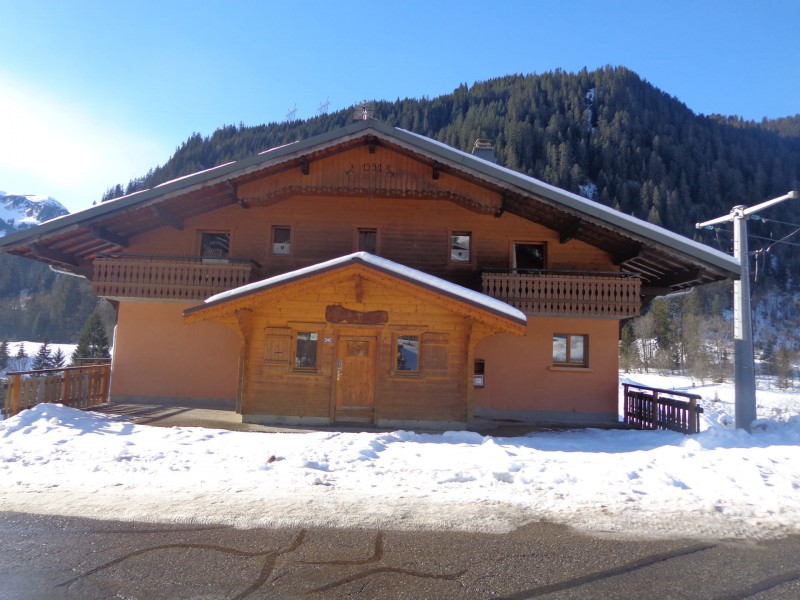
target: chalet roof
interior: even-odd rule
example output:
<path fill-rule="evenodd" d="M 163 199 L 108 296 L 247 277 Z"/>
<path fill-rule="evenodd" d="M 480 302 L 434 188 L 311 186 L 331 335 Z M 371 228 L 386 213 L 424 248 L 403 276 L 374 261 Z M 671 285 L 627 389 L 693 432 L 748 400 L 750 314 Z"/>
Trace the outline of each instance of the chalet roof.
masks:
<path fill-rule="evenodd" d="M 499 213 L 508 212 L 533 221 L 558 232 L 563 243 L 575 238 L 608 252 L 623 271 L 639 274 L 645 293 L 655 294 L 681 290 L 700 284 L 739 276 L 739 262 L 728 255 L 659 227 L 426 137 L 370 119 L 352 123 L 340 129 L 286 145 L 161 184 L 155 187 L 106 202 L 0 239 L 0 250 L 31 258 L 87 275 L 91 273 L 91 263 L 96 257 L 124 250 L 130 238 L 163 226 L 182 229 L 186 219 L 236 203 L 247 205 L 237 194 L 238 186 L 271 174 L 295 168 L 306 169 L 312 161 L 363 145 L 386 147 L 427 164 L 435 171 L 439 170 L 497 191 L 504 198 Z"/>
<path fill-rule="evenodd" d="M 223 292 L 207 298 L 203 304 L 184 310 L 184 316 L 195 314 L 211 308 L 220 306 L 291 283 L 354 265 L 360 265 L 431 291 L 475 308 L 521 325 L 526 325 L 527 318 L 523 312 L 499 300 L 423 272 L 365 252 L 358 252 L 275 276 Z"/>

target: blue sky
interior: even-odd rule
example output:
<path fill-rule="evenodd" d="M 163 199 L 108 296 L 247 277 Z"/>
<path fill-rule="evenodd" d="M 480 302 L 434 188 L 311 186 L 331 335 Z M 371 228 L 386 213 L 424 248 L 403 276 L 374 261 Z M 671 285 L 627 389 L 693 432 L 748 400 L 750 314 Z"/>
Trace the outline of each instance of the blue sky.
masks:
<path fill-rule="evenodd" d="M 754 120 L 800 114 L 799 2 L 795 0 L 672 0 L 668 2 L 552 0 L 521 2 L 457 1 L 349 2 L 186 1 L 0 0 L 0 191 L 53 195 L 72 211 L 88 207 L 115 183 L 126 183 L 165 161 L 193 131 L 207 136 L 225 123 L 253 125 L 285 120 L 289 110 L 296 107 L 296 118 L 312 117 L 326 100 L 332 112 L 363 100 L 432 97 L 451 92 L 459 85 L 515 73 L 541 73 L 559 68 L 569 71 L 621 64 L 688 105 L 695 113 L 735 115 Z"/>

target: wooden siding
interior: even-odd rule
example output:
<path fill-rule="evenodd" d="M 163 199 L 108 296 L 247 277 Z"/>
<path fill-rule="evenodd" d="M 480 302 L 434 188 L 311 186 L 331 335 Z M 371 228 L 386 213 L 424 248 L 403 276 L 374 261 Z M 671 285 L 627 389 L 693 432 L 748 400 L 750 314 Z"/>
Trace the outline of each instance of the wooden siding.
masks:
<path fill-rule="evenodd" d="M 445 173 L 433 180 L 432 168 L 383 148 L 371 156 L 365 148 L 311 163 L 308 176 L 295 169 L 239 186 L 237 193 L 251 207 L 246 209 L 234 204 L 203 215 L 187 219 L 182 230 L 165 227 L 130 239 L 129 253 L 191 256 L 199 253 L 200 233 L 204 231 L 226 231 L 230 233 L 230 256 L 250 259 L 259 266 L 254 273 L 254 279 L 264 278 L 338 257 L 357 250 L 357 229 L 365 228 L 377 230 L 377 253 L 386 258 L 479 290 L 481 270 L 509 270 L 513 243 L 521 242 L 546 244 L 547 269 L 595 271 L 618 271 L 610 254 L 577 240 L 560 243 L 560 233 L 507 212 L 495 217 L 501 198 L 495 193 Z M 470 232 L 472 236 L 472 258 L 467 264 L 450 262 L 450 235 L 453 231 Z M 289 255 L 272 255 L 271 233 L 274 226 L 291 227 L 291 251 Z M 367 164 L 367 159 L 396 167 L 395 177 L 363 172 L 357 176 L 343 174 L 353 165 Z M 376 185 L 388 178 L 395 180 L 385 195 L 364 192 L 371 180 Z M 289 188 L 291 192 L 275 196 L 275 190 Z M 438 192 L 445 188 L 454 192 L 451 197 Z"/>
<path fill-rule="evenodd" d="M 374 409 L 370 414 L 373 421 L 467 422 L 470 408 L 468 384 L 471 380 L 470 351 L 480 339 L 499 330 L 524 330 L 522 325 L 473 327 L 473 318 L 460 302 L 444 297 L 431 301 L 433 293 L 357 265 L 339 271 L 319 274 L 297 285 L 289 284 L 206 309 L 205 314 L 193 313 L 190 323 L 205 318 L 244 328 L 242 337 L 248 344 L 241 408 L 242 415 L 266 415 L 278 418 L 304 417 L 333 421 L 347 412 L 336 411 L 337 354 L 339 346 L 352 336 L 375 339 Z M 360 325 L 331 323 L 326 321 L 326 309 L 334 304 L 356 312 L 386 311 L 386 323 Z M 297 332 L 318 332 L 316 370 L 295 368 L 293 358 Z M 413 372 L 397 371 L 397 335 L 415 335 L 420 341 L 419 369 Z M 252 318 L 234 324 L 229 315 L 243 311 L 252 312 Z M 496 317 L 486 313 L 486 323 L 493 323 Z"/>

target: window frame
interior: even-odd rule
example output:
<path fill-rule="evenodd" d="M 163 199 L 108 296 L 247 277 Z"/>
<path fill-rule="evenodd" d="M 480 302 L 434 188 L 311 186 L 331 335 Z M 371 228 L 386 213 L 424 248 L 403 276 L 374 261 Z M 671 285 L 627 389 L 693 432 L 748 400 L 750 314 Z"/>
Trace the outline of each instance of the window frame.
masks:
<path fill-rule="evenodd" d="M 474 255 L 474 235 L 472 231 L 464 230 L 450 230 L 448 233 L 448 238 L 449 242 L 448 247 L 448 263 L 454 265 L 470 265 L 473 263 Z M 467 258 L 463 260 L 453 258 L 455 236 L 464 236 L 468 238 Z"/>
<path fill-rule="evenodd" d="M 295 372 L 317 373 L 320 369 L 320 345 L 321 333 L 319 330 L 311 328 L 300 328 L 292 330 L 292 347 L 291 370 Z M 308 340 L 314 342 L 314 366 L 300 366 L 297 364 L 300 345 L 300 335 L 316 336 L 314 340 Z"/>
<path fill-rule="evenodd" d="M 273 225 L 271 229 L 270 244 L 270 255 L 277 257 L 286 257 L 292 255 L 292 227 L 288 225 Z M 276 246 L 277 244 L 275 240 L 277 231 L 286 229 L 289 233 L 289 241 L 284 245 L 288 246 L 287 252 L 276 252 Z"/>
<path fill-rule="evenodd" d="M 589 366 L 589 334 L 562 333 L 557 332 L 552 334 L 553 344 L 551 358 L 553 367 L 581 369 L 587 369 Z M 571 361 L 572 347 L 572 339 L 582 339 L 582 358 L 581 362 Z M 555 338 L 560 337 L 565 339 L 565 361 L 557 361 L 555 354 L 556 349 L 555 344 Z"/>
<path fill-rule="evenodd" d="M 513 273 L 519 273 L 520 271 L 527 272 L 541 270 L 547 270 L 548 266 L 548 246 L 546 242 L 542 241 L 519 239 L 511 240 L 509 251 L 509 271 Z M 539 269 L 521 269 L 517 265 L 516 245 L 542 246 L 542 267 Z"/>
<path fill-rule="evenodd" d="M 418 377 L 423 374 L 422 365 L 423 339 L 423 331 L 412 329 L 404 330 L 393 332 L 392 339 L 392 350 L 391 374 L 396 376 L 407 377 L 411 376 Z M 417 337 L 417 360 L 416 369 L 402 369 L 398 368 L 399 341 L 401 337 Z"/>
<path fill-rule="evenodd" d="M 378 227 L 357 227 L 354 236 L 354 249 L 358 252 L 362 251 L 369 252 L 369 251 L 361 249 L 360 245 L 362 232 L 374 232 L 375 236 L 375 248 L 373 254 L 379 257 L 380 253 L 380 235 Z"/>
<path fill-rule="evenodd" d="M 198 256 L 205 261 L 223 261 L 227 262 L 231 257 L 231 250 L 233 237 L 231 230 L 215 229 L 200 229 L 196 231 L 198 236 L 197 240 Z M 205 236 L 219 236 L 222 235 L 226 235 L 228 239 L 227 247 L 225 255 L 217 256 L 203 253 L 204 247 L 204 240 Z"/>

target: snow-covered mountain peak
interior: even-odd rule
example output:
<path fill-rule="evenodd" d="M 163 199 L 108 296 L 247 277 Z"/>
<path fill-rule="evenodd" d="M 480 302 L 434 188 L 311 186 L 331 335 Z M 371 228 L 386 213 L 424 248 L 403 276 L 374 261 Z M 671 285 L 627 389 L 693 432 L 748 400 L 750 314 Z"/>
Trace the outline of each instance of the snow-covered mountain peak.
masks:
<path fill-rule="evenodd" d="M 0 235 L 4 235 L 24 228 L 31 227 L 60 216 L 68 214 L 68 210 L 59 202 L 50 196 L 29 194 L 9 194 L 0 191 Z"/>

